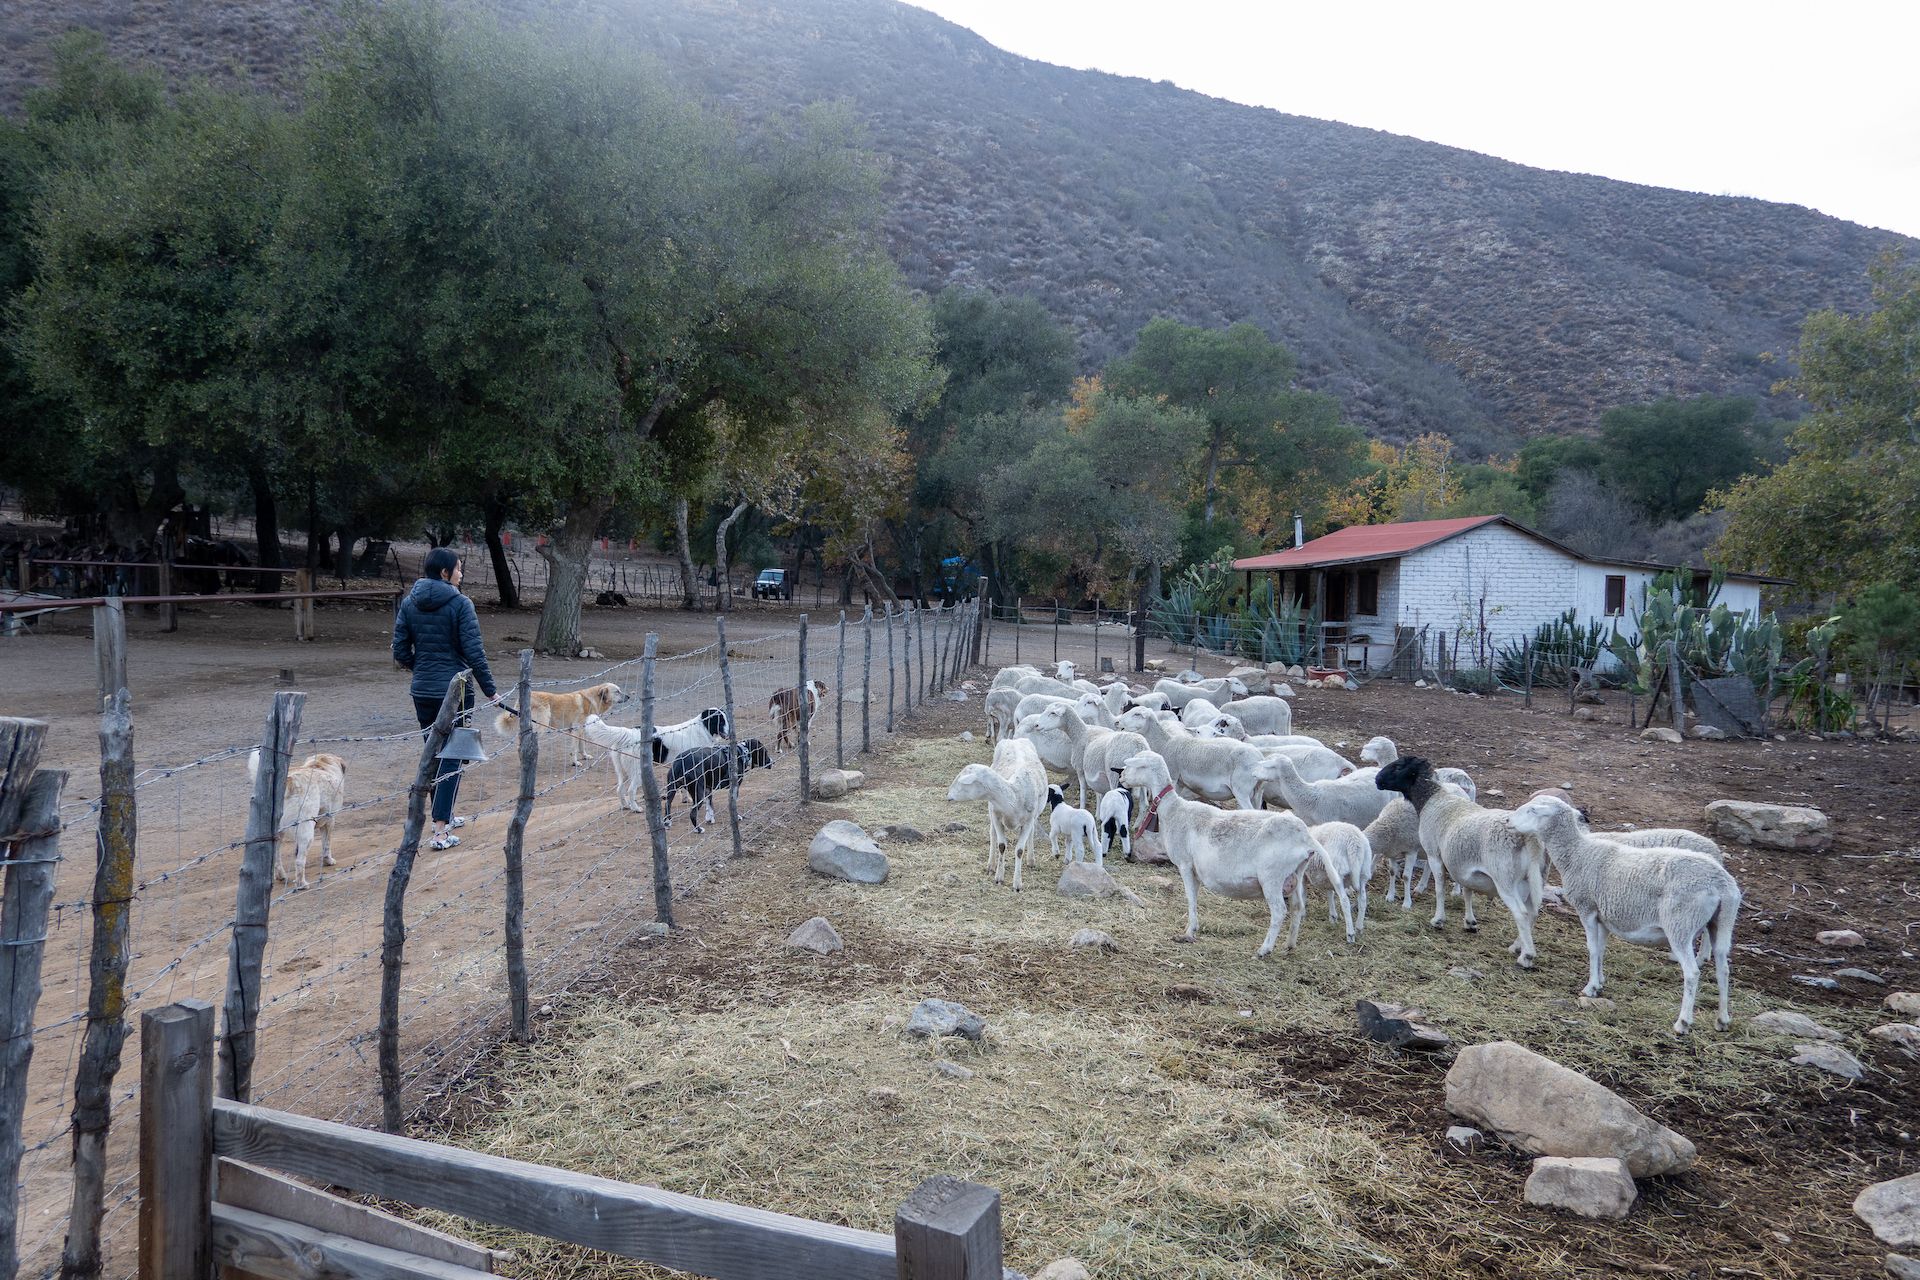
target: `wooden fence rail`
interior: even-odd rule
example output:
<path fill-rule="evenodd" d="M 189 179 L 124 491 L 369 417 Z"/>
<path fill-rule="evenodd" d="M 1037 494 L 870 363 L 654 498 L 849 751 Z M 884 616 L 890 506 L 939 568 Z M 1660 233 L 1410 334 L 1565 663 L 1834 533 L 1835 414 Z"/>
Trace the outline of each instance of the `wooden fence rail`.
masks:
<path fill-rule="evenodd" d="M 142 1280 L 204 1280 L 211 1266 L 237 1266 L 263 1275 L 348 1280 L 459 1280 L 486 1272 L 394 1247 L 388 1225 L 377 1235 L 358 1233 L 343 1201 L 325 1230 L 239 1205 L 220 1170 L 232 1161 L 377 1198 L 445 1212 L 719 1280 L 1003 1280 L 999 1195 L 990 1188 L 943 1176 L 927 1179 L 899 1206 L 893 1236 L 568 1171 L 212 1098 L 212 1010 L 191 1000 L 143 1014 L 140 1251 Z"/>

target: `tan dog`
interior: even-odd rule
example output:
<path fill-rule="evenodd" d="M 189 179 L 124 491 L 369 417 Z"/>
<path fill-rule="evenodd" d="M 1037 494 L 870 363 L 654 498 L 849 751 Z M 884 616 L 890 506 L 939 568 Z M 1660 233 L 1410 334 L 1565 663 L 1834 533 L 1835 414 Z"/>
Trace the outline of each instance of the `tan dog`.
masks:
<path fill-rule="evenodd" d="M 305 871 L 308 850 L 317 831 L 321 839 L 323 866 L 336 865 L 330 850 L 331 821 L 344 805 L 346 762 L 338 755 L 323 753 L 312 755 L 287 772 L 281 829 L 291 829 L 295 840 L 291 874 L 284 859 L 276 858 L 277 879 L 295 882 L 297 888 L 310 887 Z M 260 752 L 257 748 L 248 756 L 249 779 L 257 778 Z"/>
<path fill-rule="evenodd" d="M 800 723 L 803 705 L 809 731 L 828 688 L 824 682 L 810 679 L 805 687 L 797 686 L 776 691 L 769 699 L 769 717 L 776 726 L 776 747 L 792 747 L 792 735 Z"/>
<path fill-rule="evenodd" d="M 590 716 L 604 716 L 614 707 L 629 700 L 630 696 L 615 683 L 603 683 L 576 692 L 566 693 L 531 692 L 531 720 L 538 729 L 567 731 L 571 763 L 577 767 L 587 763 L 582 730 Z M 517 733 L 516 712 L 502 711 L 495 719 L 496 731 L 504 735 Z"/>

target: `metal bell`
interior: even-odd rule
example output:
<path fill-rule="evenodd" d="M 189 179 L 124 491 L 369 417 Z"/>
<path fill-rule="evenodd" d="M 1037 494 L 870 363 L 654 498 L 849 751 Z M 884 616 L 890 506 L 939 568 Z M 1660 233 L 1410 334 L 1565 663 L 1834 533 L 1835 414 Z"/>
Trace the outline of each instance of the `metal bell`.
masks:
<path fill-rule="evenodd" d="M 437 754 L 437 759 L 473 763 L 485 763 L 489 758 L 483 750 L 478 732 L 470 727 L 460 726 L 453 729 L 443 747 Z"/>

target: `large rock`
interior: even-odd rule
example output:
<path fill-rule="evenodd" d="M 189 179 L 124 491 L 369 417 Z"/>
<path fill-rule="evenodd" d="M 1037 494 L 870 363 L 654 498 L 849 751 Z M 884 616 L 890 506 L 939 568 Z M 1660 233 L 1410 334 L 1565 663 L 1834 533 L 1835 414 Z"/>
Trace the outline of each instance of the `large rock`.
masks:
<path fill-rule="evenodd" d="M 1920 1260 L 1897 1254 L 1890 1254 L 1883 1260 L 1887 1274 L 1898 1280 L 1920 1280 Z"/>
<path fill-rule="evenodd" d="M 1891 1044 L 1910 1057 L 1920 1057 L 1920 1025 L 1908 1023 L 1890 1023 L 1873 1027 L 1866 1033 L 1870 1036 Z"/>
<path fill-rule="evenodd" d="M 985 1027 L 984 1019 L 961 1004 L 937 998 L 929 998 L 919 1003 L 911 1013 L 905 1029 L 909 1035 L 924 1038 L 934 1038 L 944 1036 L 957 1036 L 976 1042 L 983 1038 Z"/>
<path fill-rule="evenodd" d="M 1086 899 L 1101 899 L 1121 897 L 1136 905 L 1142 904 L 1139 897 L 1116 882 L 1110 874 L 1093 863 L 1076 861 L 1066 863 L 1056 889 L 1063 896 Z"/>
<path fill-rule="evenodd" d="M 1691 1141 L 1649 1118 L 1605 1086 L 1512 1042 L 1498 1041 L 1469 1047 L 1460 1052 L 1446 1078 L 1446 1105 L 1450 1112 L 1535 1155 L 1609 1157 L 1622 1160 L 1633 1177 L 1652 1176 L 1691 1168 L 1697 1155 Z"/>
<path fill-rule="evenodd" d="M 1819 945 L 1847 949 L 1856 949 L 1866 946 L 1865 937 L 1856 930 L 1824 930 L 1816 934 L 1816 941 Z"/>
<path fill-rule="evenodd" d="M 1783 1010 L 1769 1010 L 1753 1017 L 1749 1023 L 1758 1030 L 1776 1034 L 1792 1035 L 1799 1038 L 1838 1042 L 1843 1039 L 1842 1034 L 1799 1012 Z"/>
<path fill-rule="evenodd" d="M 1705 805 L 1705 817 L 1711 832 L 1748 844 L 1787 850 L 1818 850 L 1826 847 L 1831 836 L 1828 818 L 1816 808 L 1763 802 L 1722 799 Z"/>
<path fill-rule="evenodd" d="M 1644 730 L 1640 735 L 1641 739 L 1645 741 L 1675 744 L 1681 743 L 1683 739 L 1680 733 L 1668 727 L 1652 727 Z"/>
<path fill-rule="evenodd" d="M 890 870 L 888 858 L 858 824 L 847 820 L 834 820 L 824 826 L 810 844 L 808 862 L 810 870 L 825 876 L 866 884 L 878 884 L 886 881 Z"/>
<path fill-rule="evenodd" d="M 1086 1266 L 1076 1259 L 1070 1257 L 1057 1260 L 1049 1264 L 1034 1276 L 1034 1280 L 1090 1280 L 1090 1274 Z"/>
<path fill-rule="evenodd" d="M 1263 667 L 1235 667 L 1229 674 L 1230 678 L 1240 679 L 1246 686 L 1250 695 L 1263 695 L 1269 692 L 1271 682 L 1267 671 Z"/>
<path fill-rule="evenodd" d="M 1726 732 L 1710 724 L 1698 723 L 1689 728 L 1689 735 L 1697 740 L 1710 741 L 1725 741 L 1728 736 Z"/>
<path fill-rule="evenodd" d="M 1561 1157 L 1545 1156 L 1535 1160 L 1524 1190 L 1526 1203 L 1564 1209 L 1583 1217 L 1602 1219 L 1621 1219 L 1627 1217 L 1637 1197 L 1637 1187 L 1623 1160 L 1610 1157 Z"/>
<path fill-rule="evenodd" d="M 864 781 L 864 773 L 855 770 L 825 769 L 811 776 L 811 796 L 817 800 L 829 800 L 841 798 L 850 792 L 859 789 Z"/>
<path fill-rule="evenodd" d="M 1117 944 L 1110 934 L 1088 927 L 1083 927 L 1075 932 L 1070 938 L 1068 944 L 1071 949 L 1093 949 L 1103 951 L 1114 951 L 1118 949 Z"/>
<path fill-rule="evenodd" d="M 1920 992 L 1908 992 L 1902 991 L 1889 994 L 1882 1002 L 1889 1011 L 1912 1017 L 1920 1017 Z"/>
<path fill-rule="evenodd" d="M 1864 1077 L 1864 1067 L 1852 1054 L 1836 1045 L 1828 1043 L 1803 1043 L 1795 1045 L 1796 1054 L 1789 1060 L 1791 1064 L 1811 1067 L 1837 1076 L 1856 1083 Z"/>
<path fill-rule="evenodd" d="M 1868 1186 L 1853 1202 L 1853 1211 L 1872 1229 L 1875 1236 L 1884 1243 L 1896 1247 L 1920 1246 L 1920 1172 Z"/>
<path fill-rule="evenodd" d="M 787 946 L 813 951 L 822 956 L 843 950 L 843 941 L 830 922 L 823 917 L 816 916 L 808 920 L 792 932 L 787 941 Z"/>

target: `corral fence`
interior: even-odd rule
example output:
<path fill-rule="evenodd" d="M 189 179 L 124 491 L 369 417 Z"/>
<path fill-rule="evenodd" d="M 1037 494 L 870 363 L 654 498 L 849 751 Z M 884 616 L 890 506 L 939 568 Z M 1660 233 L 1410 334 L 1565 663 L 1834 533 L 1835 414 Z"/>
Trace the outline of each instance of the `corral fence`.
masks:
<path fill-rule="evenodd" d="M 938 609 L 894 608 L 772 630 L 719 616 L 712 641 L 668 654 L 651 635 L 641 655 L 582 673 L 574 662 L 537 671 L 531 650 L 499 684 L 499 703 L 465 711 L 469 672 L 457 677 L 425 730 L 406 705 L 315 725 L 306 694 L 290 688 L 263 695 L 260 735 L 160 765 L 136 766 L 137 701 L 127 682 L 125 600 L 109 598 L 92 609 L 100 703 L 98 792 L 77 772 L 39 767 L 49 728 L 43 720 L 0 719 L 0 848 L 5 849 L 0 974 L 8 1027 L 0 1048 L 0 1276 L 132 1274 L 134 1223 L 150 1212 L 139 1182 L 140 1084 L 120 1071 L 128 1037 L 145 1056 L 155 1010 L 196 998 L 220 1009 L 215 1057 L 203 1066 L 222 1097 L 319 1121 L 403 1128 L 505 1040 L 528 1040 L 557 997 L 600 970 L 615 951 L 671 932 L 675 904 L 805 811 L 818 770 L 872 750 L 978 663 L 985 622 L 978 598 Z M 645 744 L 654 727 L 699 720 L 707 708 L 726 710 L 730 745 L 764 733 L 768 766 L 729 771 L 702 831 L 691 801 L 672 814 Z M 604 769 L 568 767 L 576 745 L 592 765 L 604 749 L 571 730 L 536 731 L 516 715 L 489 752 L 446 752 L 459 727 L 491 732 L 501 708 L 527 708 L 534 693 L 575 693 L 611 684 L 603 721 L 635 733 L 641 790 L 619 803 Z M 348 760 L 346 797 L 308 849 L 306 887 L 292 864 L 303 815 L 288 808 L 286 780 L 311 752 Z M 427 849 L 427 810 L 445 755 L 454 756 L 466 818 L 458 848 Z M 779 693 L 830 681 L 813 716 L 799 716 L 784 747 L 760 718 Z M 743 1244 L 716 1275 L 797 1275 Z M 340 1184 L 425 1205 L 441 1203 L 388 1182 Z M 289 1262 L 263 1275 L 420 1274 L 420 1270 L 317 1271 Z M 526 1228 L 574 1239 L 545 1219 Z M 839 1274 L 882 1274 L 877 1261 Z M 919 1274 L 988 1275 L 936 1268 Z"/>

